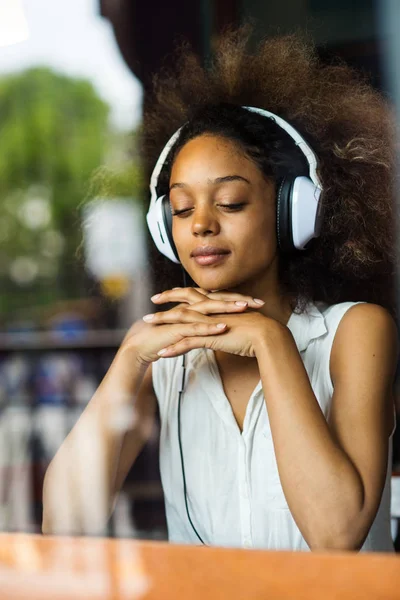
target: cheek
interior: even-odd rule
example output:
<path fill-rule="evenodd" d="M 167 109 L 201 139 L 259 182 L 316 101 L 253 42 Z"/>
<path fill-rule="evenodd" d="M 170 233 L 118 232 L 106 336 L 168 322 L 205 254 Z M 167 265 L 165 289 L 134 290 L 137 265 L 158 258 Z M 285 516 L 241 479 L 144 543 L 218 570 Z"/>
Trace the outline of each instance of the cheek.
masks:
<path fill-rule="evenodd" d="M 188 256 L 189 250 L 191 250 L 193 245 L 193 237 L 190 226 L 186 225 L 184 220 L 177 219 L 173 221 L 172 232 L 174 242 L 177 249 L 178 254 L 181 261 L 186 270 L 189 268 L 192 260 Z"/>
<path fill-rule="evenodd" d="M 269 253 L 275 250 L 277 244 L 276 221 L 276 212 L 274 208 L 266 214 L 261 215 L 259 214 L 250 220 L 247 220 L 242 229 L 242 240 L 243 246 L 249 250 L 254 254 L 265 256 L 266 253 Z"/>
<path fill-rule="evenodd" d="M 191 230 L 190 226 L 184 220 L 174 219 L 172 226 L 172 233 L 175 245 L 179 251 L 180 247 L 183 251 L 189 242 L 190 243 L 192 237 Z"/>
<path fill-rule="evenodd" d="M 275 255 L 277 246 L 277 238 L 275 229 L 266 228 L 264 229 L 257 227 L 257 229 L 253 230 L 251 234 L 243 248 L 245 254 L 251 263 L 256 264 L 263 264 L 271 259 Z"/>

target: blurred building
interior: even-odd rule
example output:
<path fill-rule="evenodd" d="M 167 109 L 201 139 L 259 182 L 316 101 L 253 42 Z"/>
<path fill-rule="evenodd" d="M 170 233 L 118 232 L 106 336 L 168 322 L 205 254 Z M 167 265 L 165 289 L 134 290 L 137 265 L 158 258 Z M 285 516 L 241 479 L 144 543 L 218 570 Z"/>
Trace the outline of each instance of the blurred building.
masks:
<path fill-rule="evenodd" d="M 149 3 L 136 0 L 99 0 L 101 14 L 112 22 L 118 44 L 125 61 L 144 86 L 144 90 L 148 89 L 152 76 L 162 65 L 168 65 L 169 57 L 177 39 L 183 38 L 189 41 L 203 59 L 209 55 L 212 38 L 231 25 L 237 25 L 248 20 L 255 21 L 257 36 L 289 33 L 297 29 L 307 30 L 321 49 L 321 55 L 338 55 L 354 66 L 368 70 L 375 85 L 381 85 L 378 13 L 379 3 L 374 0 L 301 0 L 228 0 L 193 0 L 189 3 L 184 0 L 174 0 L 168 3 L 159 0 Z"/>

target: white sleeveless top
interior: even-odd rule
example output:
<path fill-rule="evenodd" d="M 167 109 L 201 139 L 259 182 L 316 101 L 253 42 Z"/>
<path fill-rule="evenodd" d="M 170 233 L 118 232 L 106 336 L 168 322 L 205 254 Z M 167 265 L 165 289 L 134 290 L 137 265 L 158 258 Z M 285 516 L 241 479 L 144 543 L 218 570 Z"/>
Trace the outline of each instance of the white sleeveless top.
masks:
<path fill-rule="evenodd" d="M 205 543 L 211 545 L 279 550 L 306 550 L 310 549 L 293 519 L 284 495 L 278 472 L 268 416 L 260 379 L 249 400 L 241 433 L 223 388 L 213 350 L 195 349 L 186 354 L 186 383 L 181 406 L 181 433 L 189 511 L 194 526 Z M 153 385 L 159 403 L 161 423 L 160 442 L 160 471 L 164 494 L 169 538 L 171 542 L 196 544 L 200 543 L 188 519 L 185 505 L 178 435 L 177 407 L 182 375 L 182 356 L 157 360 L 153 365 Z M 324 415 L 328 418 L 333 390 L 329 369 L 329 361 L 332 344 L 339 322 L 347 310 L 359 302 L 346 302 L 338 304 L 309 303 L 306 314 L 300 315 L 293 312 L 287 324 L 294 337 L 315 394 Z M 392 433 L 390 437 L 387 475 L 379 509 L 363 546 L 362 551 L 394 552 L 390 524 L 392 449 Z"/>

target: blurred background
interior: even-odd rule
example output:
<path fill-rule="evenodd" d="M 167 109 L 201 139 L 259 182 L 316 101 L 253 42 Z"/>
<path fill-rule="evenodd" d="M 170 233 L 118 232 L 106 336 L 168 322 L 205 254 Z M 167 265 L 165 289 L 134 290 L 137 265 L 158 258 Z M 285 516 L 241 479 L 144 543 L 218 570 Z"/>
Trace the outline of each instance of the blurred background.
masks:
<path fill-rule="evenodd" d="M 0 0 L 0 507 L 0 531 L 41 532 L 43 476 L 50 461 L 103 378 L 129 325 L 151 310 L 149 297 L 158 290 L 154 274 L 155 253 L 147 234 L 145 215 L 149 199 L 147 189 L 148 167 L 141 162 L 136 140 L 153 73 L 167 63 L 176 39 L 187 38 L 204 61 L 209 55 L 212 41 L 225 27 L 254 19 L 256 37 L 305 29 L 312 34 L 324 62 L 338 56 L 367 75 L 372 85 L 390 97 L 393 89 L 386 75 L 387 49 L 382 17 L 383 3 L 373 0 L 223 0 L 179 0 L 146 2 L 123 0 Z M 166 539 L 166 527 L 158 463 L 158 417 L 154 432 L 128 476 L 109 524 L 109 536 Z M 398 430 L 394 439 L 392 533 L 400 552 L 399 509 L 400 439 Z"/>

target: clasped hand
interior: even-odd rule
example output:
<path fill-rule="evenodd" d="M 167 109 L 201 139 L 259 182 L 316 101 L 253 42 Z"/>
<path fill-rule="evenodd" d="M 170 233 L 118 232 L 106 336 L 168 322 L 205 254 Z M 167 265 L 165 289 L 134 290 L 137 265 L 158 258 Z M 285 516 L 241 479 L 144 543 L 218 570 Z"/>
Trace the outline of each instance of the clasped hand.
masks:
<path fill-rule="evenodd" d="M 276 321 L 263 315 L 258 311 L 265 303 L 249 296 L 225 291 L 211 292 L 201 288 L 192 288 L 174 288 L 152 297 L 152 301 L 157 304 L 177 302 L 177 306 L 166 311 L 144 316 L 143 321 L 149 326 L 144 328 L 137 325 L 134 329 L 136 345 L 143 361 L 152 362 L 161 357 L 168 357 L 181 355 L 195 348 L 208 348 L 247 357 L 255 357 L 257 344 L 261 337 Z"/>

